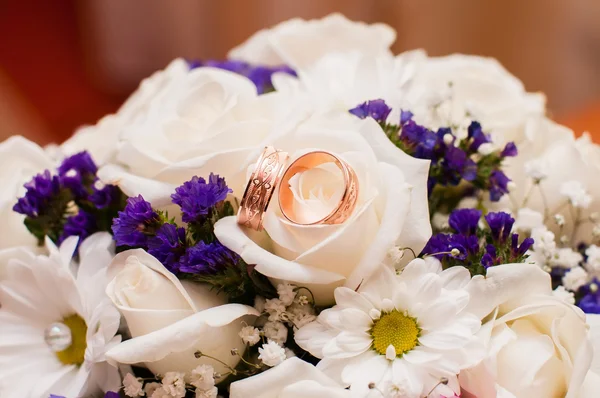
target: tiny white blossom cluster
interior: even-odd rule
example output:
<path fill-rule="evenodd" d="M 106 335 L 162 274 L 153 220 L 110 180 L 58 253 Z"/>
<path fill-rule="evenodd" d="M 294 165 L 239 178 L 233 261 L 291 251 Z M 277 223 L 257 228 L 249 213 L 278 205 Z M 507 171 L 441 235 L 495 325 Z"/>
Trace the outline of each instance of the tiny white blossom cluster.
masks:
<path fill-rule="evenodd" d="M 157 398 L 183 398 L 188 390 L 195 391 L 195 398 L 216 398 L 218 394 L 218 390 L 215 384 L 215 372 L 212 366 L 203 364 L 194 369 L 186 382 L 185 374 L 180 372 L 167 372 L 162 379 L 160 383 L 155 381 L 144 383 L 144 379 L 138 378 L 129 373 L 123 378 L 123 390 L 126 396 L 134 398 L 138 397 Z"/>
<path fill-rule="evenodd" d="M 244 326 L 239 334 L 244 343 L 253 346 L 257 344 L 264 338 L 263 344 L 258 349 L 259 355 L 258 359 L 265 365 L 269 367 L 277 366 L 287 358 L 294 355 L 292 351 L 284 347 L 291 327 L 295 331 L 316 319 L 315 311 L 307 296 L 299 293 L 304 290 L 290 284 L 284 283 L 277 285 L 277 298 L 268 299 L 258 296 L 255 300 L 255 308 L 263 315 L 256 321 L 255 326 Z"/>

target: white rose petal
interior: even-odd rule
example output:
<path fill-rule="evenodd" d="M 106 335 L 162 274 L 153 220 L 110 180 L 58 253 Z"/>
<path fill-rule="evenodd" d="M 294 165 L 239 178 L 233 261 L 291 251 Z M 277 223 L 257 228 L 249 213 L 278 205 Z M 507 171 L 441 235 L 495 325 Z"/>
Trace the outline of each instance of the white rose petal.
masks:
<path fill-rule="evenodd" d="M 204 357 L 196 358 L 195 353 L 199 351 L 209 356 L 218 358 L 229 366 L 234 367 L 240 358 L 229 353 L 233 348 L 243 352 L 245 345 L 238 335 L 243 326 L 251 324 L 259 314 L 254 308 L 238 304 L 225 304 L 225 298 L 212 291 L 210 287 L 202 284 L 182 283 L 156 259 L 141 249 L 136 249 L 117 254 L 110 266 L 108 272 L 112 279 L 107 288 L 107 293 L 125 318 L 133 338 L 121 343 L 106 354 L 112 361 L 126 364 L 145 363 L 148 368 L 156 374 L 165 374 L 173 371 L 189 373 L 200 365 L 210 363 L 221 375 L 227 372 L 227 366 Z"/>
<path fill-rule="evenodd" d="M 231 398 L 297 398 L 309 396 L 313 398 L 349 398 L 351 393 L 310 364 L 298 358 L 291 358 L 286 360 L 279 365 L 258 375 L 232 383 L 230 393 Z"/>

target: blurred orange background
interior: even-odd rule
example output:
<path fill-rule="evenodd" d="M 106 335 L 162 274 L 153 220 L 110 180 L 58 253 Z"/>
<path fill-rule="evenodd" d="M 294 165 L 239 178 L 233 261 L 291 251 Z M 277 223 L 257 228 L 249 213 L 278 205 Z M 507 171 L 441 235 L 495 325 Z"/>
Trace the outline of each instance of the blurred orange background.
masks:
<path fill-rule="evenodd" d="M 230 48 L 240 43 L 257 30 L 293 17 L 316 18 L 337 10 L 356 20 L 388 23 L 399 32 L 394 52 L 423 47 L 431 56 L 462 52 L 496 57 L 532 91 L 545 91 L 552 116 L 579 132 L 589 130 L 600 142 L 600 23 L 600 2 L 593 0 L 560 1 L 556 0 L 502 1 L 456 0 L 449 2 L 434 0 L 409 1 L 393 0 L 249 0 L 181 0 L 174 2 L 163 0 L 90 0 L 78 2 L 74 0 L 42 1 L 26 0 L 0 0 L 0 140 L 12 134 L 22 134 L 43 143 L 63 141 L 79 126 L 93 123 L 103 115 L 115 111 L 142 78 L 163 67 L 174 57 L 181 56 L 192 59 L 224 58 Z"/>

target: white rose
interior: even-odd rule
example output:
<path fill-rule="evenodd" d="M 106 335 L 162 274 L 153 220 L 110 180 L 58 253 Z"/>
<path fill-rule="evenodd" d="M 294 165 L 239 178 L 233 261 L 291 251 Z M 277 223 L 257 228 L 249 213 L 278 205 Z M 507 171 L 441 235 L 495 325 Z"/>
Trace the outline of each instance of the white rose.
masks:
<path fill-rule="evenodd" d="M 104 182 L 117 184 L 129 196 L 144 195 L 145 199 L 158 206 L 168 203 L 175 187 L 188 180 L 194 175 L 207 177 L 210 172 L 215 172 L 226 178 L 228 184 L 241 169 L 240 163 L 258 148 L 271 129 L 272 113 L 284 118 L 283 105 L 274 95 L 264 95 L 257 97 L 256 88 L 250 80 L 231 72 L 212 68 L 198 68 L 191 70 L 181 60 L 175 61 L 177 73 L 169 73 L 170 78 L 157 83 L 153 80 L 143 83 L 140 89 L 160 83 L 160 89 L 152 90 L 153 96 L 139 97 L 145 101 L 144 109 L 137 112 L 134 121 L 121 129 L 115 160 L 100 169 L 98 175 Z M 194 169 L 194 174 L 182 174 L 178 171 L 182 169 Z M 128 101 L 138 101 L 136 96 Z"/>
<path fill-rule="evenodd" d="M 474 368 L 460 374 L 461 387 L 478 398 L 507 397 L 523 398 L 534 397 L 552 397 L 585 398 L 600 396 L 600 378 L 590 370 L 593 352 L 584 315 L 577 307 L 567 304 L 559 298 L 552 295 L 550 276 L 533 264 L 509 264 L 489 268 L 486 277 L 475 276 L 468 287 L 472 293 L 482 298 L 473 303 L 471 309 L 483 317 L 485 322 L 479 334 L 488 347 L 488 358 Z"/>
<path fill-rule="evenodd" d="M 60 145 L 60 150 L 66 157 L 84 150 L 89 152 L 96 163 L 100 165 L 113 161 L 118 151 L 120 134 L 127 131 L 130 126 L 139 123 L 149 116 L 149 112 L 154 110 L 151 107 L 175 81 L 180 80 L 189 73 L 189 67 L 186 61 L 182 59 L 175 59 L 163 70 L 158 71 L 142 81 L 137 89 L 125 102 L 115 114 L 105 116 L 94 125 L 84 126 L 78 129 L 73 136 Z"/>
<path fill-rule="evenodd" d="M 52 159 L 44 150 L 36 144 L 20 136 L 12 136 L 0 144 L 0 181 L 2 181 L 2 188 L 0 192 L 0 249 L 21 246 L 35 246 L 37 242 L 36 238 L 29 232 L 23 223 L 26 217 L 13 211 L 13 207 L 16 203 L 18 198 L 24 195 L 26 190 L 23 185 L 28 182 L 37 174 L 47 169 L 53 170 L 54 166 Z"/>
<path fill-rule="evenodd" d="M 229 370 L 223 364 L 204 357 L 197 359 L 194 354 L 198 350 L 204 354 L 217 358 L 231 367 L 235 367 L 239 360 L 239 356 L 232 356 L 230 350 L 237 349 L 243 353 L 245 346 L 238 334 L 245 324 L 252 324 L 258 312 L 251 307 L 238 304 L 225 304 L 225 298 L 217 295 L 208 286 L 180 281 L 157 260 L 141 249 L 135 249 L 118 254 L 109 267 L 109 275 L 112 279 L 107 288 L 106 292 L 125 319 L 133 338 L 121 343 L 107 353 L 107 357 L 114 361 L 127 364 L 144 363 L 153 373 L 163 375 L 169 372 L 183 372 L 189 375 L 192 370 L 202 364 L 212 365 L 218 373 L 225 374 Z"/>
<path fill-rule="evenodd" d="M 286 360 L 277 366 L 258 375 L 231 383 L 230 398 L 300 398 L 304 397 L 319 398 L 351 398 L 351 393 L 310 364 L 294 357 Z"/>
<path fill-rule="evenodd" d="M 285 74 L 277 74 L 273 76 L 273 84 L 279 94 L 286 96 L 288 102 L 301 104 L 316 113 L 326 114 L 332 110 L 347 111 L 367 101 L 377 99 L 383 99 L 394 110 L 388 118 L 391 123 L 398 123 L 400 119 L 400 108 L 409 109 L 404 97 L 417 71 L 426 58 L 425 52 L 421 50 L 414 50 L 395 56 L 388 54 L 382 54 L 374 56 L 359 52 L 349 53 L 329 53 L 318 59 L 313 64 L 296 69 L 298 77 Z"/>
<path fill-rule="evenodd" d="M 352 22 L 338 12 L 322 18 L 308 21 L 296 18 L 283 22 L 273 27 L 259 31 L 252 36 L 245 42 L 229 52 L 229 58 L 235 59 L 257 64 L 278 65 L 285 64 L 294 68 L 306 67 L 327 54 L 343 52 L 359 52 L 371 57 L 381 54 L 390 54 L 389 48 L 396 38 L 396 33 L 390 26 L 379 23 L 369 25 L 362 22 Z"/>
<path fill-rule="evenodd" d="M 419 252 L 432 233 L 429 220 L 426 183 L 429 162 L 410 157 L 392 144 L 377 123 L 369 119 L 363 121 L 345 114 L 336 119 L 326 118 L 312 119 L 274 137 L 271 145 L 290 154 L 290 162 L 312 149 L 334 152 L 352 166 L 358 176 L 360 192 L 353 215 L 344 223 L 337 225 L 298 225 L 287 221 L 281 213 L 275 196 L 264 220 L 265 234 L 251 233 L 237 223 L 236 217 L 224 218 L 215 225 L 215 234 L 223 244 L 240 255 L 249 264 L 256 264 L 255 270 L 277 281 L 285 280 L 310 289 L 318 304 L 333 303 L 333 289 L 342 285 L 355 289 L 386 261 L 389 250 L 396 245 Z M 295 212 L 305 218 L 316 219 L 332 210 L 336 201 L 336 189 L 343 188 L 342 176 L 331 163 L 298 175 L 292 185 Z M 235 196 L 243 192 L 244 186 L 233 187 Z"/>
<path fill-rule="evenodd" d="M 567 128 L 543 117 L 529 119 L 525 125 L 524 133 L 517 145 L 519 153 L 516 157 L 506 159 L 504 170 L 506 174 L 514 183 L 510 193 L 495 203 L 489 202 L 485 204 L 489 209 L 509 211 L 516 215 L 520 208 L 527 208 L 543 215 L 546 226 L 559 237 L 563 235 L 571 236 L 575 224 L 573 214 L 578 213 L 578 220 L 586 220 L 593 212 L 600 212 L 600 186 L 597 182 L 597 177 L 600 172 L 600 147 L 585 135 L 575 140 L 573 132 Z M 581 186 L 592 199 L 588 207 L 570 210 L 567 196 L 563 194 L 563 185 L 574 180 L 577 186 Z M 575 241 L 590 241 L 594 223 L 579 223 Z M 537 175 L 528 175 L 525 171 L 531 163 L 536 163 L 535 167 L 541 170 L 545 176 L 537 186 L 534 181 Z M 566 222 L 562 228 L 552 219 L 555 214 L 562 214 Z"/>
<path fill-rule="evenodd" d="M 456 54 L 442 57 L 432 57 L 419 66 L 417 74 L 411 82 L 410 88 L 405 97 L 410 110 L 414 113 L 416 121 L 431 128 L 454 126 L 467 127 L 471 120 L 479 121 L 486 132 L 502 134 L 502 139 L 508 141 L 515 140 L 509 135 L 519 134 L 523 124 L 530 115 L 543 115 L 545 111 L 545 99 L 543 95 L 527 93 L 522 83 L 508 72 L 496 59 Z M 504 143 L 494 141 L 497 145 Z"/>

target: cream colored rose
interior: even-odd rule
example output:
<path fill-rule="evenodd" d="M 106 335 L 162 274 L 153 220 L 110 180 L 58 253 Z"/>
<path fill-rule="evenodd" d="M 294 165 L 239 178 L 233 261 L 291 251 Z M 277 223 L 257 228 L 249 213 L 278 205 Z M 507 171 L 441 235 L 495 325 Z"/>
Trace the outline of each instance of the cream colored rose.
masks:
<path fill-rule="evenodd" d="M 286 64 L 293 68 L 306 67 L 327 54 L 359 52 L 371 57 L 381 54 L 390 54 L 389 48 L 396 38 L 396 33 L 390 26 L 379 23 L 369 25 L 362 22 L 355 22 L 338 13 L 334 13 L 323 18 L 308 21 L 297 18 L 285 21 L 273 27 L 259 31 L 252 36 L 245 42 L 230 51 L 228 55 L 230 58 L 258 64 L 277 65 Z"/>
<path fill-rule="evenodd" d="M 299 398 L 303 397 L 320 398 L 351 398 L 351 392 L 343 387 L 310 364 L 298 358 L 294 357 L 286 360 L 279 365 L 260 374 L 232 383 L 230 393 L 230 398 Z"/>
<path fill-rule="evenodd" d="M 274 136 L 271 145 L 289 153 L 291 162 L 307 152 L 314 150 L 330 151 L 345 160 L 357 173 L 360 192 L 355 210 L 348 220 L 339 225 L 299 225 L 287 221 L 280 212 L 276 197 L 272 202 L 264 221 L 265 234 L 252 233 L 239 225 L 235 217 L 224 218 L 215 225 L 215 233 L 223 244 L 240 255 L 249 264 L 256 264 L 257 271 L 275 280 L 285 280 L 310 289 L 319 304 L 333 303 L 333 289 L 342 285 L 355 289 L 384 263 L 389 261 L 387 254 L 395 246 L 412 248 L 418 254 L 431 234 L 428 211 L 426 182 L 429 162 L 410 157 L 392 144 L 377 123 L 372 120 L 360 120 L 347 114 L 336 118 L 316 118 L 300 124 L 293 129 Z M 314 221 L 334 208 L 344 187 L 341 174 L 332 163 L 304 172 L 291 181 L 291 188 L 294 193 L 293 209 L 304 219 Z M 233 187 L 236 197 L 243 191 L 243 186 Z"/>
<path fill-rule="evenodd" d="M 170 78 L 157 81 L 153 78 L 141 85 L 139 91 L 128 102 L 139 103 L 129 123 L 120 129 L 116 152 L 113 160 L 99 170 L 98 176 L 106 183 L 116 184 L 129 196 L 143 194 L 145 199 L 158 206 L 170 203 L 170 196 L 176 187 L 196 175 L 207 177 L 211 171 L 220 174 L 231 184 L 238 174 L 245 159 L 258 148 L 271 131 L 273 117 L 285 118 L 288 112 L 274 94 L 257 97 L 255 85 L 246 78 L 228 71 L 205 67 L 190 70 L 184 60 L 176 60 L 165 72 Z M 182 170 L 194 169 L 194 174 L 181 174 Z M 142 95 L 149 90 L 151 95 Z M 155 84 L 160 87 L 152 89 Z"/>
<path fill-rule="evenodd" d="M 537 212 L 544 217 L 546 226 L 558 236 L 571 236 L 575 225 L 574 214 L 578 220 L 587 220 L 591 214 L 600 212 L 600 185 L 596 183 L 600 170 L 600 147 L 585 135 L 577 139 L 571 130 L 544 117 L 530 118 L 525 125 L 523 136 L 517 142 L 518 156 L 506 159 L 504 170 L 507 175 L 514 183 L 509 194 L 502 198 L 500 202 L 490 202 L 485 204 L 489 209 L 507 211 L 517 215 L 519 209 L 524 208 Z M 563 184 L 574 180 L 592 197 L 588 207 L 569 209 L 569 197 L 563 193 Z M 594 222 L 579 223 L 574 242 L 590 242 Z M 562 229 L 550 218 L 556 214 L 562 214 L 567 222 Z M 541 182 L 536 184 L 534 178 L 541 178 Z"/>
<path fill-rule="evenodd" d="M 37 240 L 27 229 L 23 223 L 26 217 L 13 211 L 13 207 L 19 197 L 25 194 L 24 184 L 32 179 L 34 175 L 42 172 L 47 169 L 53 170 L 54 164 L 48 153 L 36 144 L 20 136 L 12 136 L 0 144 L 0 181 L 2 181 L 2 188 L 0 192 L 0 220 L 1 224 L 0 231 L 0 249 L 21 246 L 36 247 Z"/>
<path fill-rule="evenodd" d="M 251 307 L 238 304 L 225 304 L 225 297 L 219 296 L 207 286 L 180 281 L 157 260 L 140 248 L 120 253 L 115 257 L 108 270 L 111 281 L 107 288 L 107 294 L 124 317 L 133 338 L 123 342 L 108 352 L 107 357 L 113 361 L 127 364 L 144 363 L 153 373 L 163 375 L 167 372 L 176 371 L 188 373 L 201 364 L 210 364 L 221 374 L 227 373 L 228 369 L 222 364 L 206 357 L 198 359 L 194 356 L 195 351 L 217 358 L 233 368 L 240 358 L 231 355 L 230 350 L 237 349 L 243 353 L 245 346 L 238 334 L 244 325 L 251 324 L 258 313 Z"/>
<path fill-rule="evenodd" d="M 521 81 L 512 75 L 495 59 L 468 55 L 457 54 L 441 57 L 431 57 L 425 62 L 419 65 L 418 72 L 410 83 L 410 89 L 405 92 L 403 105 L 414 113 L 416 121 L 430 128 L 454 126 L 467 127 L 473 119 L 481 123 L 485 131 L 494 135 L 494 142 L 499 145 L 509 141 L 518 141 L 513 135 L 522 135 L 522 126 L 530 116 L 542 116 L 545 112 L 545 97 L 541 94 L 527 93 Z"/>
<path fill-rule="evenodd" d="M 485 317 L 480 336 L 487 345 L 488 357 L 476 367 L 460 374 L 461 387 L 478 398 L 504 397 L 509 398 L 551 397 L 588 398 L 600 396 L 600 379 L 590 368 L 593 352 L 584 315 L 581 310 L 552 295 L 549 275 L 532 264 L 509 264 L 489 268 L 486 277 L 475 276 L 469 286 L 470 291 L 482 298 L 472 304 L 471 310 Z"/>
<path fill-rule="evenodd" d="M 190 69 L 186 61 L 182 59 L 175 59 L 163 70 L 159 70 L 141 82 L 138 88 L 124 103 L 115 114 L 108 115 L 99 120 L 95 125 L 84 126 L 78 129 L 73 136 L 66 140 L 59 148 L 64 156 L 68 156 L 84 150 L 89 152 L 98 166 L 114 161 L 122 144 L 120 140 L 121 134 L 126 134 L 129 129 L 149 117 L 149 111 L 156 112 L 152 105 L 160 101 L 164 101 L 164 96 L 173 85 L 185 78 L 189 74 Z"/>

